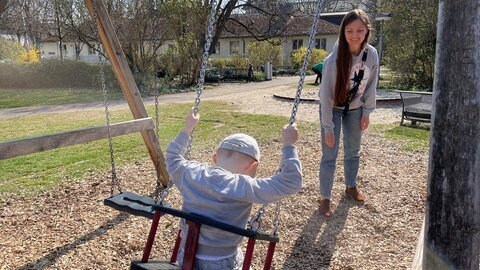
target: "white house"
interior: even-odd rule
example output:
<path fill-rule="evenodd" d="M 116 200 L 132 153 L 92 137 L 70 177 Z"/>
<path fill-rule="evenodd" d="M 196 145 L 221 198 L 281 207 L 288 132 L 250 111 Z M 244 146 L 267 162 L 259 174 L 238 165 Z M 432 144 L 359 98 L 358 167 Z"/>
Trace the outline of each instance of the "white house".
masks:
<path fill-rule="evenodd" d="M 279 39 L 282 45 L 282 52 L 284 63 L 289 63 L 292 51 L 296 50 L 303 46 L 307 47 L 311 28 L 313 22 L 313 18 L 309 16 L 292 17 L 288 20 L 275 38 Z M 248 57 L 248 43 L 256 40 L 245 28 L 233 25 L 226 25 L 228 31 L 224 31 L 216 46 L 215 53 L 210 56 L 212 58 L 228 57 L 233 54 L 240 54 Z M 318 25 L 317 31 L 315 38 L 314 48 L 321 49 L 331 52 L 338 37 L 339 26 L 335 23 L 346 14 L 345 13 L 331 13 L 322 15 Z M 262 29 L 272 28 L 272 25 L 259 25 L 264 20 L 258 19 L 259 23 L 255 23 L 254 26 L 258 32 L 267 31 Z M 250 17 L 246 20 L 252 20 Z"/>
<path fill-rule="evenodd" d="M 50 37 L 43 40 L 40 44 L 39 51 L 40 49 L 40 55 L 42 59 L 60 59 L 60 50 L 62 50 L 63 58 L 73 60 L 77 59 L 77 52 L 78 54 L 78 59 L 82 61 L 89 62 L 98 62 L 98 56 L 95 50 L 83 43 L 73 42 L 66 39 L 62 42 L 62 48 L 60 48 L 60 43 L 56 37 Z"/>
<path fill-rule="evenodd" d="M 293 51 L 303 46 L 307 46 L 313 19 L 311 16 L 290 16 L 287 21 L 284 21 L 281 29 L 274 37 L 280 39 L 282 46 L 282 52 L 284 63 L 288 64 L 290 61 L 290 56 Z M 64 59 L 76 59 L 77 52 L 80 60 L 88 62 L 98 62 L 98 57 L 95 51 L 85 44 L 81 44 L 65 39 L 61 49 L 58 39 L 54 37 L 49 37 L 41 41 L 40 49 L 41 57 L 45 59 L 60 59 L 60 50 L 63 50 L 63 55 Z M 256 40 L 246 29 L 237 25 L 227 24 L 228 31 L 223 32 L 216 46 L 215 53 L 209 56 L 212 58 L 217 58 L 228 57 L 234 54 L 238 54 L 248 56 L 248 43 Z M 314 47 L 331 52 L 338 36 L 339 27 L 338 24 L 347 12 L 321 14 L 316 34 Z M 261 28 L 271 30 L 272 25 L 261 25 L 265 20 L 257 18 L 258 22 L 254 24 L 258 31 L 268 31 Z M 173 46 L 174 41 L 166 40 L 160 49 L 165 52 L 169 46 Z M 245 18 L 251 21 L 251 18 Z"/>

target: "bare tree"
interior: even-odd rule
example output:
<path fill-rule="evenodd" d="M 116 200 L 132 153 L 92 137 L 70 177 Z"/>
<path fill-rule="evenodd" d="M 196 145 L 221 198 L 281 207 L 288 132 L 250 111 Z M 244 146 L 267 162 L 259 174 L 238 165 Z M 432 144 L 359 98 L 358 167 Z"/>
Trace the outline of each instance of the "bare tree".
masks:
<path fill-rule="evenodd" d="M 0 0 L 0 17 L 7 8 L 8 4 L 8 0 Z"/>
<path fill-rule="evenodd" d="M 66 27 L 66 23 L 65 14 L 68 14 L 68 7 L 64 4 L 69 2 L 61 0 L 50 0 L 48 4 L 48 13 L 51 17 L 50 21 L 52 22 L 46 25 L 47 29 L 45 29 L 49 36 L 55 37 L 58 41 L 58 45 L 59 55 L 60 60 L 64 60 L 64 54 L 67 50 L 66 45 L 64 45 L 64 41 L 65 37 L 69 34 Z"/>

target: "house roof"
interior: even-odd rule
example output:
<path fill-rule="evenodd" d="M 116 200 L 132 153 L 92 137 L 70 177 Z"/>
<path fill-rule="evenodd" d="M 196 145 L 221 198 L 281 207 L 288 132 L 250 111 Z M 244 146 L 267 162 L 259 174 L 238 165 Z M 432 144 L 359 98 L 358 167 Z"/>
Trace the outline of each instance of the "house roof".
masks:
<path fill-rule="evenodd" d="M 286 17 L 276 17 L 274 18 L 259 14 L 243 14 L 230 17 L 233 18 L 227 22 L 225 29 L 222 33 L 221 37 L 249 37 L 253 34 L 260 37 L 271 36 L 290 36 L 309 35 L 310 33 L 313 22 L 313 17 L 302 14 L 298 14 Z M 317 29 L 317 34 L 338 34 L 339 29 L 338 25 L 321 18 L 319 21 Z M 250 33 L 244 26 L 243 28 L 242 24 L 250 29 Z"/>

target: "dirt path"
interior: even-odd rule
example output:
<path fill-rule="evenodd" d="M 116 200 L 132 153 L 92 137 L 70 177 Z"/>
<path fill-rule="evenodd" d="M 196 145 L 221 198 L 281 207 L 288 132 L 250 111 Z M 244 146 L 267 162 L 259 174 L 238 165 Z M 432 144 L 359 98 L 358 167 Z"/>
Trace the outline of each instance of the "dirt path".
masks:
<path fill-rule="evenodd" d="M 274 95 L 289 97 L 294 97 L 296 93 L 299 77 L 279 77 L 269 81 L 254 83 L 223 83 L 218 86 L 208 86 L 202 93 L 202 100 L 219 100 L 226 101 L 238 106 L 242 112 L 288 116 L 292 113 L 292 103 L 290 100 L 275 98 Z M 104 106 L 102 102 L 96 103 L 73 104 L 50 106 L 26 107 L 7 109 L 0 109 L 0 118 L 8 118 L 43 113 L 55 113 L 97 109 L 104 111 Z M 371 116 L 371 123 L 392 123 L 400 120 L 401 108 L 399 102 L 381 102 L 380 100 L 377 104 L 377 109 Z M 297 119 L 305 121 L 318 121 L 318 102 L 301 102 L 297 114 Z M 179 103 L 193 103 L 196 96 L 196 92 L 178 93 L 180 94 L 162 95 L 160 98 L 160 104 Z M 318 91 L 318 87 L 306 86 L 303 90 L 302 97 L 306 99 L 315 99 Z M 123 101 L 116 101 L 109 103 L 112 110 L 124 108 L 128 105 Z M 153 98 L 148 98 L 143 101 L 147 104 L 153 104 Z M 306 82 L 314 81 L 315 76 L 307 76 Z"/>

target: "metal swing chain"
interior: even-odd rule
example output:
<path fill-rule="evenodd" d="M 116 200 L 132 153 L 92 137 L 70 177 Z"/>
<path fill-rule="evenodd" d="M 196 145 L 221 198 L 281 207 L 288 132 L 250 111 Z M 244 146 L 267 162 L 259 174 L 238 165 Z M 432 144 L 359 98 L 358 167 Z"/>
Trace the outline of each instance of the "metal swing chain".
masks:
<path fill-rule="evenodd" d="M 156 73 L 157 52 L 156 48 L 157 42 L 157 21 L 156 14 L 152 14 L 152 26 L 153 42 L 152 46 L 153 50 L 153 63 L 154 85 L 154 98 L 155 120 L 155 136 L 160 144 L 160 127 L 159 120 L 160 116 L 159 107 L 159 90 L 158 77 Z M 161 176 L 160 177 L 160 172 L 158 169 L 160 166 L 160 159 L 157 152 L 156 171 L 156 187 L 154 193 L 154 199 L 157 201 L 161 200 L 162 203 L 168 193 L 168 191 L 162 198 L 161 194 L 163 194 L 163 190 L 167 188 L 163 186 L 160 180 Z M 157 1 L 155 0 L 153 10 L 156 11 L 157 9 Z"/>
<path fill-rule="evenodd" d="M 98 56 L 100 67 L 99 75 L 100 79 L 102 92 L 104 100 L 105 114 L 107 129 L 109 147 L 111 164 L 111 188 L 110 192 L 112 196 L 113 195 L 115 187 L 117 187 L 118 191 L 122 192 L 120 181 L 117 176 L 116 169 L 114 152 L 113 141 L 111 134 L 110 116 L 107 90 L 104 69 L 105 63 L 103 59 L 102 48 L 100 40 L 99 29 L 100 26 L 98 20 L 99 20 L 97 10 L 95 4 L 93 4 L 93 10 L 95 27 L 94 30 L 95 36 L 97 39 Z"/>
<path fill-rule="evenodd" d="M 292 111 L 289 123 L 291 125 L 295 123 L 295 119 L 301 95 L 303 88 L 305 77 L 308 64 L 308 60 L 311 54 L 311 50 L 315 37 L 317 30 L 319 20 L 319 16 L 321 11 L 324 0 L 317 2 L 316 10 L 314 14 L 314 18 L 311 30 L 310 32 L 308 45 L 305 57 L 304 57 L 295 99 L 294 99 Z M 256 214 L 250 219 L 249 224 L 249 228 L 255 231 L 262 230 L 262 218 L 265 213 L 265 208 L 268 204 L 263 204 Z M 276 235 L 279 227 L 279 217 L 281 204 L 281 200 L 275 203 L 273 223 L 272 235 Z"/>
<path fill-rule="evenodd" d="M 199 79 L 196 92 L 196 97 L 194 107 L 194 113 L 197 114 L 199 109 L 200 99 L 201 95 L 203 91 L 203 87 L 205 80 L 205 70 L 207 66 L 209 54 L 209 51 L 212 39 L 213 27 L 215 20 L 216 8 L 218 4 L 218 0 L 213 0 L 210 12 L 207 32 L 206 35 L 206 42 L 204 47 L 204 51 L 202 57 L 201 68 L 199 74 Z M 169 181 L 166 187 L 162 191 L 159 199 L 159 203 L 162 204 L 164 200 L 168 195 L 170 190 L 173 185 L 173 181 Z M 192 131 L 187 147 L 185 154 L 186 158 L 189 159 L 191 158 L 191 147 L 194 135 Z"/>
<path fill-rule="evenodd" d="M 153 15 L 153 23 L 152 23 L 154 30 L 153 48 L 154 74 L 155 77 L 154 82 L 154 90 L 155 124 L 155 134 L 157 138 L 158 142 L 160 142 L 160 127 L 159 120 L 160 116 L 159 107 L 159 95 L 158 78 L 156 72 L 155 74 L 155 69 L 157 57 L 156 44 L 156 37 L 157 37 L 156 33 L 157 21 L 155 15 Z M 160 174 L 159 170 L 156 170 L 157 175 L 156 176 L 156 187 L 154 195 L 154 199 L 160 204 L 162 204 L 168 195 L 170 190 L 173 185 L 173 181 L 169 181 L 166 186 L 163 186 L 160 180 Z M 160 165 L 160 160 L 157 156 L 157 169 Z M 157 5 L 157 1 L 153 1 L 155 6 L 154 10 L 156 10 Z"/>
<path fill-rule="evenodd" d="M 204 46 L 204 52 L 203 52 L 201 65 L 196 92 L 196 97 L 194 106 L 193 110 L 195 115 L 199 112 L 199 105 L 201 101 L 200 98 L 203 91 L 203 87 L 205 80 L 205 76 L 207 64 L 208 64 L 209 52 L 212 40 L 212 35 L 215 21 L 216 9 L 218 5 L 218 0 L 213 0 L 210 12 L 207 32 L 205 36 L 206 42 Z M 185 155 L 189 160 L 191 157 L 192 143 L 194 136 L 194 132 L 193 130 L 187 146 L 187 150 Z"/>
<path fill-rule="evenodd" d="M 323 6 L 324 0 L 317 2 L 317 4 L 311 31 L 310 33 L 308 45 L 305 57 L 304 58 L 299 81 L 296 94 L 289 123 L 292 125 L 295 121 L 296 114 L 298 109 L 298 106 L 303 88 L 305 78 L 306 74 L 306 70 L 308 65 L 308 60 L 311 54 L 313 42 L 314 42 L 319 20 L 319 16 Z"/>

